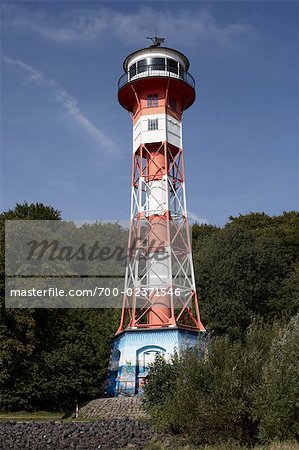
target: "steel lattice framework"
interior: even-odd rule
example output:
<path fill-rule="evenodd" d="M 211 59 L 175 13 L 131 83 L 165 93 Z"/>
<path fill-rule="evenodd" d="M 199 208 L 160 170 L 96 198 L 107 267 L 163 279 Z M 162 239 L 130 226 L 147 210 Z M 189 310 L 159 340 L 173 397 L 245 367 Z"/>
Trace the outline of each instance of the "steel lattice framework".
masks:
<path fill-rule="evenodd" d="M 128 253 L 122 314 L 118 333 L 127 328 L 160 328 L 177 327 L 205 331 L 200 318 L 195 282 L 187 215 L 185 186 L 183 150 L 165 141 L 158 144 L 149 143 L 140 145 L 133 154 L 132 171 L 131 218 Z"/>
<path fill-rule="evenodd" d="M 193 77 L 188 73 L 189 61 L 184 55 L 176 50 L 154 46 L 147 49 L 138 50 L 127 57 L 124 62 L 125 73 L 119 80 L 118 101 L 132 115 L 133 131 L 132 185 L 131 198 L 131 218 L 122 314 L 118 333 L 130 329 L 154 329 L 175 327 L 199 331 L 205 331 L 200 319 L 187 217 L 184 166 L 184 157 L 182 147 L 182 114 L 195 101 L 195 83 Z"/>

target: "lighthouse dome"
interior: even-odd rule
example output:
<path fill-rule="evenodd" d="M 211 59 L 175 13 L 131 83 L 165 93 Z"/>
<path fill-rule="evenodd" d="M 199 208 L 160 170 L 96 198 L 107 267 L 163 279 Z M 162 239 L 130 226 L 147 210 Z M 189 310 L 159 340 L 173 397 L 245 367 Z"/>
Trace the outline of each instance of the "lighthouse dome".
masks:
<path fill-rule="evenodd" d="M 145 65 L 156 64 L 161 65 L 164 61 L 165 66 L 172 63 L 174 61 L 182 65 L 183 68 L 186 72 L 189 68 L 190 64 L 188 58 L 180 52 L 174 49 L 164 47 L 152 46 L 150 47 L 141 49 L 134 52 L 127 56 L 123 64 L 124 70 L 126 71 L 132 67 L 135 63 L 139 63 L 139 66 Z M 161 60 L 156 62 L 156 58 Z"/>
<path fill-rule="evenodd" d="M 180 78 L 184 80 L 186 79 L 187 72 L 189 68 L 189 59 L 180 52 L 176 50 L 164 47 L 152 46 L 151 47 L 138 50 L 128 55 L 124 61 L 123 65 L 125 73 L 128 74 L 128 79 L 132 81 L 138 78 L 146 76 L 170 76 Z"/>

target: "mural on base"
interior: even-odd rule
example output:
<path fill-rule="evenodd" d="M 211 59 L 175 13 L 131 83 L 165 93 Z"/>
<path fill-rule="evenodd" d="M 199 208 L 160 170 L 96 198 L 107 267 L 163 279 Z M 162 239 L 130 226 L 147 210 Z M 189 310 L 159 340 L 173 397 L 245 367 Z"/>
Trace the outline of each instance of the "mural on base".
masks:
<path fill-rule="evenodd" d="M 166 360 L 177 351 L 179 355 L 186 347 L 198 347 L 200 353 L 203 355 L 205 350 L 206 338 L 204 334 L 180 329 L 175 329 L 171 330 L 128 330 L 115 337 L 112 348 L 107 380 L 106 396 L 131 395 L 142 395 L 150 364 L 154 362 L 157 354 L 165 355 Z"/>

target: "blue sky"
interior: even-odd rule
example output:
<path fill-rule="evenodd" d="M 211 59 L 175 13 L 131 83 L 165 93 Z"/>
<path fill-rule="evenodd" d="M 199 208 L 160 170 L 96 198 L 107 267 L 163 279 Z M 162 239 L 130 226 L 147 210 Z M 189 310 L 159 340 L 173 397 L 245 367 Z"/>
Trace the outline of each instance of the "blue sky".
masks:
<path fill-rule="evenodd" d="M 122 62 L 127 54 L 149 44 L 145 37 L 158 33 L 166 38 L 165 44 L 184 52 L 191 61 L 190 72 L 197 81 L 197 101 L 183 117 L 183 136 L 187 181 L 187 203 L 190 216 L 223 226 L 229 216 L 252 211 L 264 211 L 272 216 L 298 207 L 298 6 L 297 2 L 109 2 L 77 2 L 2 2 L 2 170 L 2 210 L 14 207 L 16 202 L 43 202 L 61 210 L 63 218 L 82 220 L 105 219 L 125 219 L 129 217 L 131 164 L 131 123 L 128 114 L 117 104 L 117 79 L 122 73 Z"/>

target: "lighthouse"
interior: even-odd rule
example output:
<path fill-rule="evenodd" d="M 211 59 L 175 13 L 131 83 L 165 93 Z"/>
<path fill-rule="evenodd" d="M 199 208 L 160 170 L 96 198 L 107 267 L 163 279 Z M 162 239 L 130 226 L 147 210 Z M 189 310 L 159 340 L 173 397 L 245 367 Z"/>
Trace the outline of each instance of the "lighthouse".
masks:
<path fill-rule="evenodd" d="M 119 327 L 113 341 L 108 373 L 107 396 L 142 394 L 144 384 L 150 365 L 159 353 L 169 359 L 175 352 L 179 354 L 186 348 L 197 346 L 201 352 L 204 348 L 205 330 L 201 322 L 194 273 L 190 236 L 187 217 L 183 145 L 182 140 L 182 114 L 195 102 L 195 80 L 189 72 L 189 59 L 179 51 L 161 46 L 165 39 L 154 37 L 152 46 L 135 51 L 126 57 L 123 64 L 124 73 L 118 81 L 118 102 L 131 114 L 133 129 L 130 228 L 122 310 Z"/>

